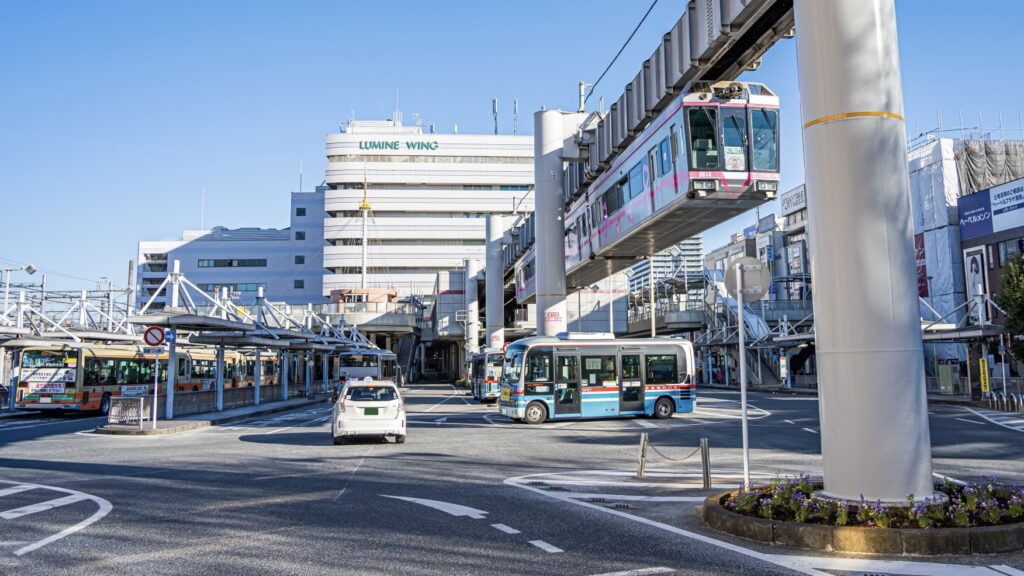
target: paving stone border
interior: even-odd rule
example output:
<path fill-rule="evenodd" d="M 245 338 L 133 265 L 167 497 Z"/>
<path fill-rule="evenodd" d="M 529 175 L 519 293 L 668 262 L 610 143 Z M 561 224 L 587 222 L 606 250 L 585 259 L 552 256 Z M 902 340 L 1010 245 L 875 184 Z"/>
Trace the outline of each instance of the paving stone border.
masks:
<path fill-rule="evenodd" d="M 705 499 L 702 510 L 702 519 L 712 528 L 736 536 L 765 543 L 833 552 L 894 555 L 949 555 L 988 554 L 1014 552 L 1024 549 L 1024 523 L 968 528 L 888 529 L 853 526 L 835 526 L 778 521 L 742 515 L 728 510 L 723 505 L 725 498 L 734 494 L 732 490 L 715 493 Z"/>

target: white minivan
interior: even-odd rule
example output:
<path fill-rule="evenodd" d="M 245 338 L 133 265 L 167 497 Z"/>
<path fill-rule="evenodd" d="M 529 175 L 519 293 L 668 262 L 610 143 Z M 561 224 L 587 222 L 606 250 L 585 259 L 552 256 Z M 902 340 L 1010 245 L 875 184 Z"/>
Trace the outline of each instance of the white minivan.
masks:
<path fill-rule="evenodd" d="M 347 438 L 357 436 L 378 436 L 384 439 L 393 438 L 396 443 L 404 443 L 406 436 L 406 414 L 403 401 L 396 385 L 390 381 L 368 380 L 347 382 L 333 408 L 332 423 L 332 436 L 335 445 L 344 444 Z"/>

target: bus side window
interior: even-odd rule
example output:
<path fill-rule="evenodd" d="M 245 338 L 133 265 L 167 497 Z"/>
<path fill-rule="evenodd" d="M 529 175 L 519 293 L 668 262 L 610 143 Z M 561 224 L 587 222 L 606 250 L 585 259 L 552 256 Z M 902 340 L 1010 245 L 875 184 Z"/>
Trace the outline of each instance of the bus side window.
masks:
<path fill-rule="evenodd" d="M 552 359 L 552 349 L 548 347 L 531 349 L 527 355 L 525 380 L 527 393 L 550 393 L 553 380 Z"/>
<path fill-rule="evenodd" d="M 583 356 L 582 361 L 583 366 L 582 373 L 584 386 L 616 386 L 616 357 L 612 355 L 606 356 Z"/>
<path fill-rule="evenodd" d="M 655 384 L 669 384 L 678 383 L 677 358 L 676 354 L 662 354 L 658 355 L 646 355 L 646 373 L 647 375 L 646 384 L 650 385 Z"/>

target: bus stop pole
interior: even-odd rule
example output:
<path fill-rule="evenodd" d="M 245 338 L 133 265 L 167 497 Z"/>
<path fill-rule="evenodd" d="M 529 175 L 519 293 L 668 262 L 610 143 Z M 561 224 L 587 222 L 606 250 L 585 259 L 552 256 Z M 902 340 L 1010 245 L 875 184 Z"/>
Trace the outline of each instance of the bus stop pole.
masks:
<path fill-rule="evenodd" d="M 742 264 L 737 264 L 737 292 L 736 296 L 738 316 L 739 360 L 740 379 L 741 407 L 742 456 L 743 464 L 743 484 L 745 492 L 750 490 L 749 455 L 748 419 L 747 404 L 747 375 L 745 353 L 745 326 L 743 316 L 744 303 L 743 301 L 744 291 L 743 278 L 744 274 Z"/>
<path fill-rule="evenodd" d="M 224 346 L 218 346 L 216 353 L 216 378 L 215 382 L 216 392 L 216 411 L 223 411 L 224 381 Z"/>
<path fill-rule="evenodd" d="M 154 382 L 153 399 L 151 409 L 151 428 L 156 430 L 157 426 L 158 406 L 159 365 L 159 351 L 154 353 Z"/>

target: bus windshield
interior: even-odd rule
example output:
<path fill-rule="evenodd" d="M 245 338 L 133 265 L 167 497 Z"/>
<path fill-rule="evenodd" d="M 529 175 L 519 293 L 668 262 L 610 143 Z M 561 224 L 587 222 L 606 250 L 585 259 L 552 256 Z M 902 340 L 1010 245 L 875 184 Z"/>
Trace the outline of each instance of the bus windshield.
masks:
<path fill-rule="evenodd" d="M 778 140 L 777 129 L 778 111 L 761 108 L 751 110 L 752 153 L 753 171 L 778 171 Z"/>
<path fill-rule="evenodd" d="M 376 355 L 362 354 L 350 354 L 352 355 L 340 356 L 340 365 L 343 367 L 376 367 L 378 364 L 378 359 Z"/>
<path fill-rule="evenodd" d="M 501 368 L 503 364 L 503 354 L 487 354 L 487 366 L 490 368 Z"/>
<path fill-rule="evenodd" d="M 520 379 L 524 352 L 524 346 L 511 345 L 505 352 L 503 370 L 501 378 L 502 382 L 509 385 L 514 386 L 518 383 Z"/>
<path fill-rule="evenodd" d="M 68 367 L 73 368 L 77 366 L 78 352 L 75 350 L 29 350 L 24 353 L 22 364 L 24 368 L 63 368 Z"/>

